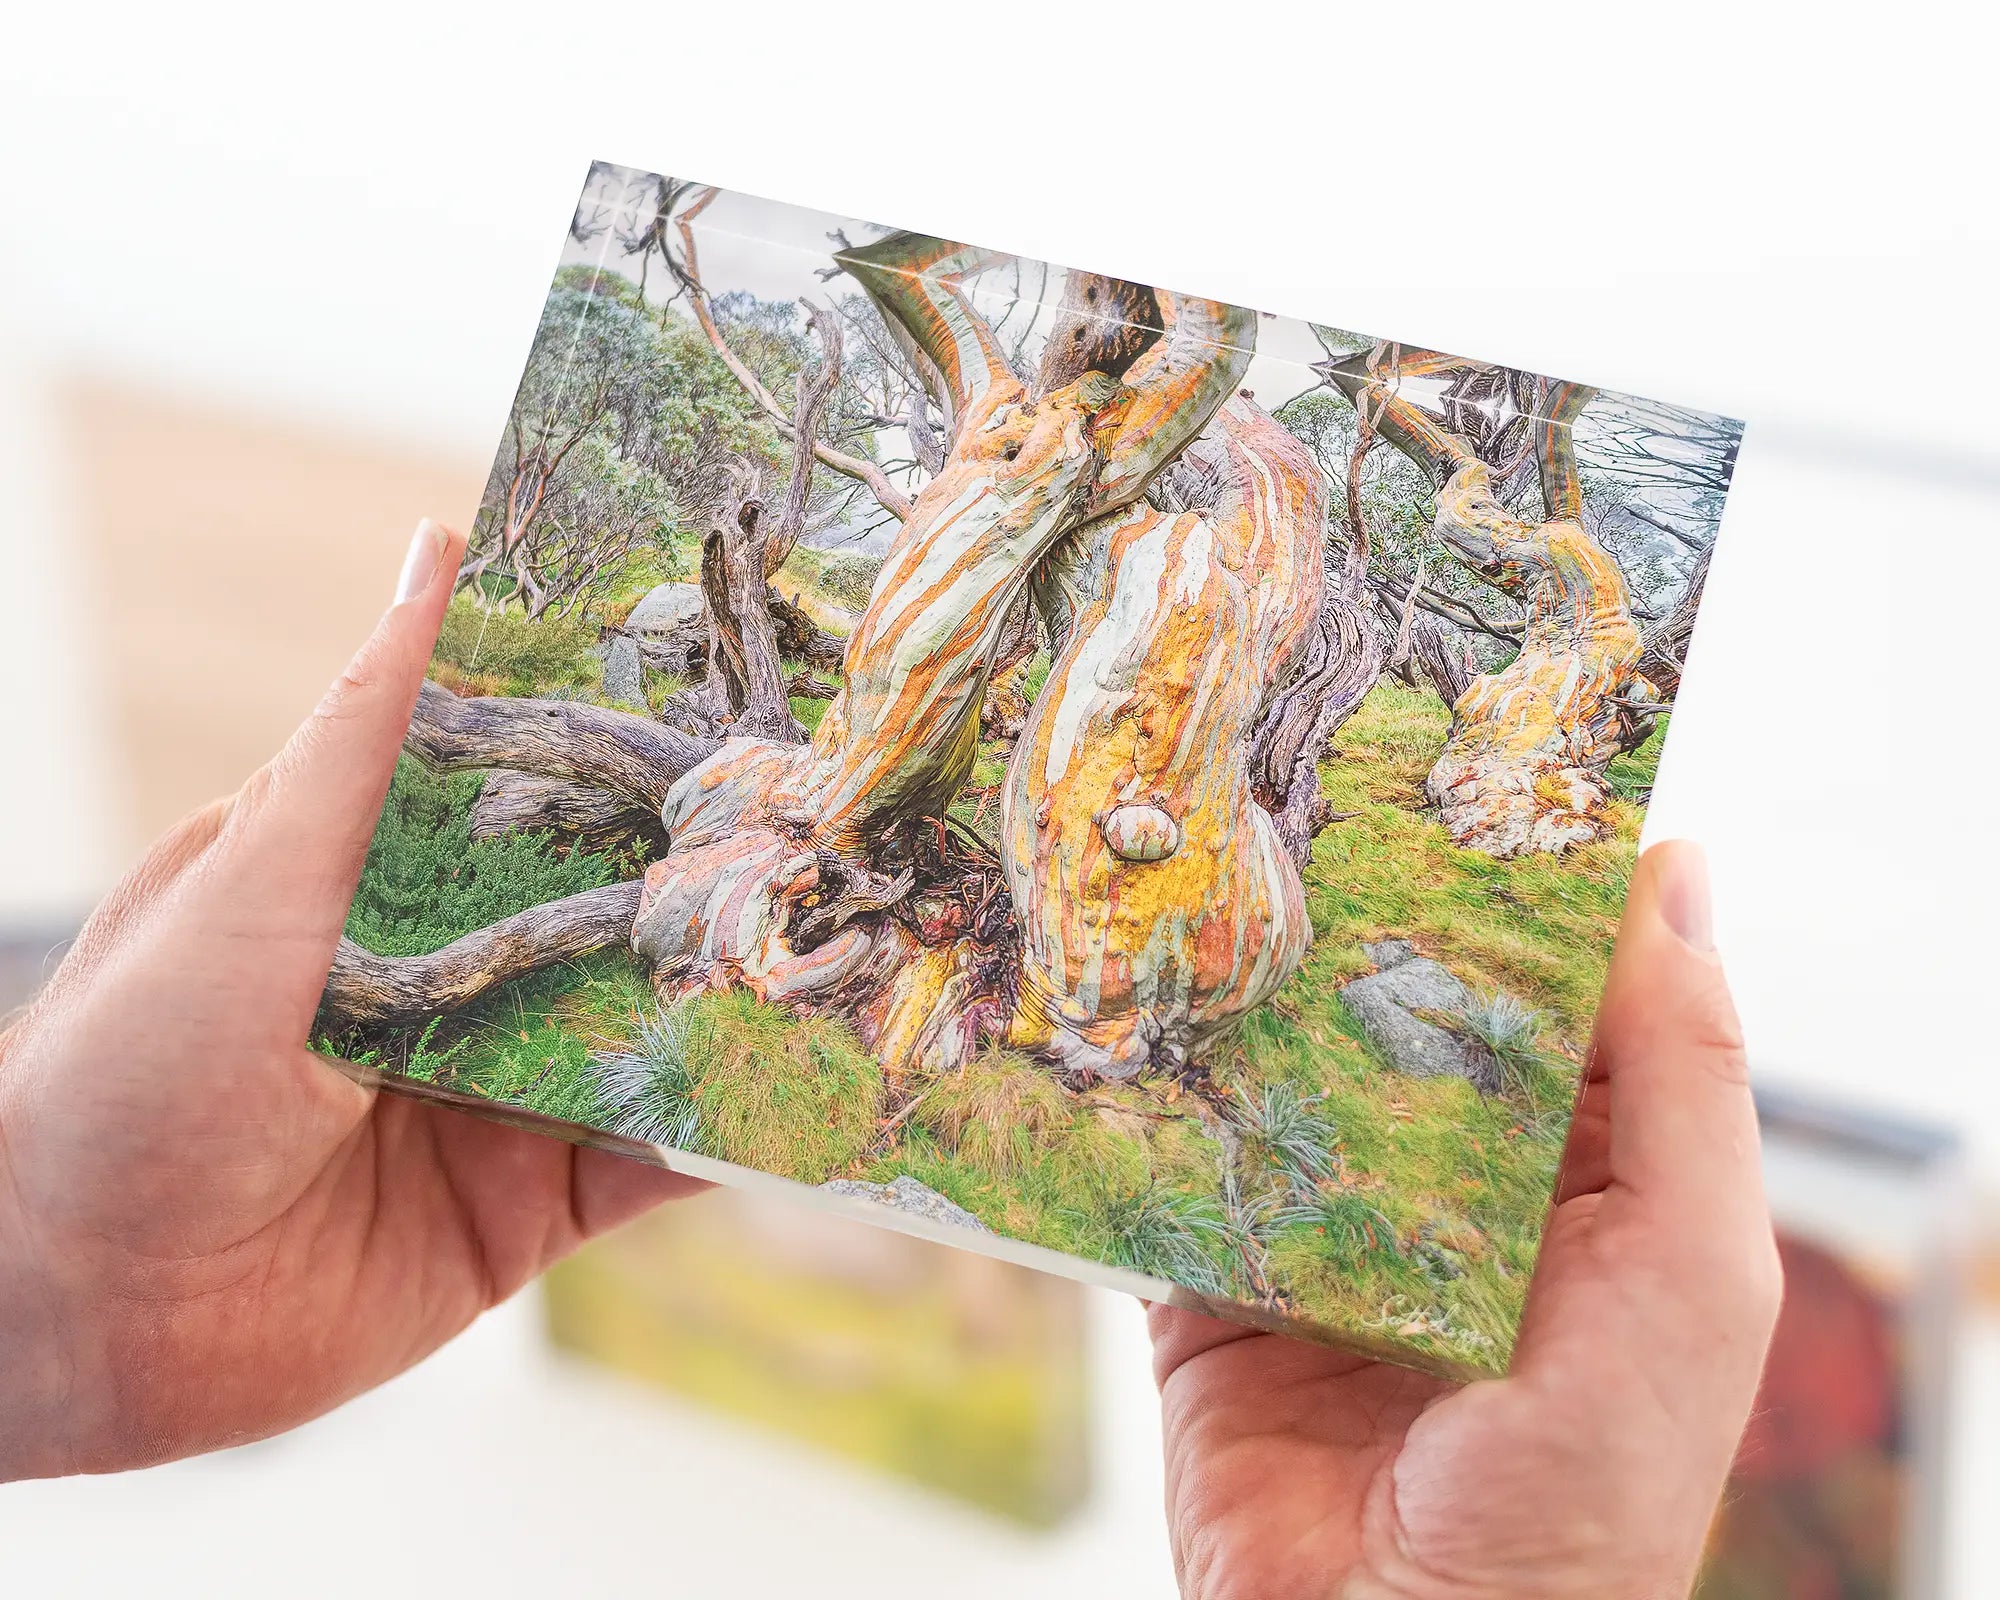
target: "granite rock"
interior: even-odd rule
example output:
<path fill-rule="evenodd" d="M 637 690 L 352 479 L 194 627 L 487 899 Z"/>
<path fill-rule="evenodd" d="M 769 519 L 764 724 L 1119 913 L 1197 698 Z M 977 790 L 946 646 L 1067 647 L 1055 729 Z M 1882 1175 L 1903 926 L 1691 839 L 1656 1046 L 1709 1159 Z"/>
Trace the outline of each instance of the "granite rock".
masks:
<path fill-rule="evenodd" d="M 819 1186 L 824 1192 L 874 1201 L 906 1214 L 946 1225 L 969 1228 L 982 1232 L 992 1231 L 975 1216 L 909 1175 L 900 1175 L 887 1185 L 848 1179 L 833 1180 Z"/>

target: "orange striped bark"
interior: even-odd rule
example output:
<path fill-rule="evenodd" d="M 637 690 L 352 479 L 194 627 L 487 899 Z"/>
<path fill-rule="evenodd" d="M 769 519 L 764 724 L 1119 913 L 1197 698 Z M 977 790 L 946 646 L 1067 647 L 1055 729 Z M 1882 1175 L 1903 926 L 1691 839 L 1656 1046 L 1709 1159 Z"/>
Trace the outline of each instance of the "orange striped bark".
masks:
<path fill-rule="evenodd" d="M 667 990 L 736 983 L 792 1005 L 839 1004 L 893 1071 L 911 1050 L 948 1063 L 1003 1019 L 986 1016 L 1014 986 L 955 909 L 921 906 L 933 860 L 921 847 L 969 775 L 976 750 L 979 714 L 1008 620 L 1038 560 L 1080 526 L 1133 505 L 1153 474 L 1203 429 L 1248 365 L 1255 325 L 1249 313 L 1215 303 L 1159 297 L 1163 333 L 1118 382 L 1093 370 L 1051 393 L 1037 394 L 1008 370 L 957 277 L 972 258 L 959 247 L 900 234 L 841 258 L 933 363 L 957 415 L 951 452 L 902 525 L 847 649 L 844 685 L 805 749 L 735 739 L 672 787 L 661 812 L 671 851 L 649 871 L 633 940 Z M 899 920 L 879 914 L 887 902 L 916 912 Z"/>
<path fill-rule="evenodd" d="M 1321 370 L 1353 399 L 1359 413 L 1431 476 L 1438 489 L 1434 530 L 1463 566 L 1515 599 L 1528 614 L 1520 653 L 1498 672 L 1476 678 L 1454 704 L 1448 744 L 1425 784 L 1455 842 L 1500 857 L 1560 850 L 1604 835 L 1610 759 L 1642 738 L 1645 724 L 1625 703 L 1656 698 L 1637 668 L 1642 649 L 1623 572 L 1584 527 L 1572 427 L 1593 392 L 1582 385 L 1543 381 L 1534 385 L 1532 439 L 1547 521 L 1528 523 L 1509 514 L 1494 495 L 1490 472 L 1467 440 L 1430 417 L 1402 390 L 1405 379 L 1438 377 L 1458 365 L 1453 358 L 1381 344 L 1364 355 L 1328 363 Z"/>
<path fill-rule="evenodd" d="M 1173 1070 L 1294 972 L 1310 938 L 1301 880 L 1270 817 L 1252 796 L 1248 738 L 1270 690 L 1281 682 L 1318 618 L 1326 483 L 1304 448 L 1255 407 L 1236 399 L 1222 412 L 1225 496 L 1213 513 L 1171 516 L 1137 506 L 1112 519 L 1106 592 L 1081 611 L 1018 744 L 1003 795 L 1003 859 L 1023 938 L 1019 995 L 1009 1039 L 1078 1071 L 1123 1079 L 1155 1064 Z"/>
<path fill-rule="evenodd" d="M 1573 520 L 1525 523 L 1509 516 L 1492 497 L 1487 469 L 1476 461 L 1460 468 L 1437 498 L 1436 532 L 1463 563 L 1521 603 L 1529 617 L 1518 657 L 1497 673 L 1477 677 L 1453 707 L 1452 732 L 1425 786 L 1456 842 L 1504 858 L 1537 851 L 1555 852 L 1603 836 L 1610 790 L 1605 774 L 1611 758 L 1634 742 L 1635 723 L 1622 701 L 1655 697 L 1638 670 L 1642 647 L 1623 576 L 1615 561 Z"/>

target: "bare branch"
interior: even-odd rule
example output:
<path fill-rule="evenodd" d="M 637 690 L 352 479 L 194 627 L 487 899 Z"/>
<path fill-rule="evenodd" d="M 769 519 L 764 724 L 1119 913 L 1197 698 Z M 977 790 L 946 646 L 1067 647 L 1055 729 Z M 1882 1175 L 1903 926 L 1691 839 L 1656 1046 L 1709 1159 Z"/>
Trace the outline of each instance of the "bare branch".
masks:
<path fill-rule="evenodd" d="M 674 781 L 715 751 L 720 742 L 695 737 L 636 715 L 575 702 L 504 697 L 460 698 L 428 680 L 422 688 L 404 748 L 437 772 L 505 768 L 600 788 L 656 812 Z"/>
<path fill-rule="evenodd" d="M 322 1001 L 322 1013 L 336 1022 L 371 1026 L 455 1011 L 502 984 L 558 962 L 627 942 L 639 907 L 643 884 L 637 880 L 598 888 L 529 909 L 465 936 L 433 954 L 405 957 L 381 957 L 344 938 L 339 942 Z"/>
<path fill-rule="evenodd" d="M 790 414 L 728 343 L 713 315 L 707 292 L 701 282 L 692 222 L 720 192 L 711 186 L 674 219 L 682 240 L 683 256 L 677 270 L 688 291 L 696 317 L 712 347 L 749 395 L 787 438 L 811 437 L 810 430 L 797 429 Z M 828 468 L 866 484 L 883 508 L 900 521 L 908 517 L 911 503 L 889 481 L 876 464 L 811 439 L 813 457 Z"/>

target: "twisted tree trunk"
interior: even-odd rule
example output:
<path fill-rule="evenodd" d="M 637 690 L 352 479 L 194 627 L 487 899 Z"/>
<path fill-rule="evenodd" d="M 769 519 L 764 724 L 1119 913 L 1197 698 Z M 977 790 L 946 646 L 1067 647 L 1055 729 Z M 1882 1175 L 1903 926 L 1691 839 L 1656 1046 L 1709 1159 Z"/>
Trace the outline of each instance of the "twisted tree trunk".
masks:
<path fill-rule="evenodd" d="M 1251 769 L 1256 797 L 1269 810 L 1292 863 L 1302 872 L 1309 861 L 1312 839 L 1335 817 L 1318 781 L 1318 766 L 1335 732 L 1351 717 L 1376 682 L 1384 662 L 1384 641 L 1371 616 L 1368 570 L 1373 545 L 1361 497 L 1363 463 L 1375 440 L 1366 422 L 1359 428 L 1347 471 L 1346 498 L 1347 549 L 1341 560 L 1328 559 L 1317 626 L 1302 655 L 1295 680 L 1269 702 L 1251 742 Z"/>
<path fill-rule="evenodd" d="M 1641 737 L 1626 697 L 1654 695 L 1637 670 L 1642 647 L 1617 563 L 1575 522 L 1561 519 L 1533 526 L 1509 517 L 1492 498 L 1484 465 L 1473 462 L 1459 469 L 1438 499 L 1436 532 L 1467 566 L 1518 600 L 1529 613 L 1521 653 L 1502 671 L 1477 678 L 1455 704 L 1451 735 L 1425 786 L 1456 841 L 1502 858 L 1533 851 L 1553 852 L 1603 836 L 1610 789 L 1605 773 L 1612 758 Z"/>
<path fill-rule="evenodd" d="M 1177 301 L 1160 306 L 1162 330 L 1119 380 L 1094 367 L 1049 392 L 1015 377 L 958 284 L 984 257 L 948 242 L 897 234 L 840 259 L 936 371 L 955 430 L 946 462 L 912 507 L 847 651 L 846 681 L 808 749 L 793 757 L 768 746 L 732 745 L 677 787 L 665 811 L 676 849 L 651 870 L 633 941 L 669 990 L 733 980 L 799 1005 L 839 1000 L 892 1071 L 923 1055 L 933 1064 L 962 1059 L 979 1037 L 1000 1030 L 1012 1008 L 1009 941 L 965 909 L 967 878 L 935 849 L 940 817 L 970 772 L 990 673 L 1034 564 L 1078 528 L 1132 505 L 1153 473 L 1205 426 L 1248 360 L 1249 315 L 1211 302 Z M 986 885 L 978 902 L 991 909 L 997 886 Z"/>
<path fill-rule="evenodd" d="M 1434 354 L 1380 344 L 1362 355 L 1324 363 L 1320 370 L 1354 400 L 1360 415 L 1428 473 L 1438 490 L 1434 532 L 1464 566 L 1517 601 L 1528 615 L 1519 654 L 1499 672 L 1477 678 L 1454 700 L 1451 735 L 1425 787 L 1457 843 L 1503 858 L 1534 851 L 1556 851 L 1603 836 L 1609 761 L 1644 735 L 1626 701 L 1656 698 L 1639 670 L 1641 645 L 1622 571 L 1583 527 L 1571 427 L 1592 392 L 1572 384 L 1539 385 L 1531 397 L 1528 440 L 1540 479 L 1547 520 L 1533 524 L 1511 516 L 1494 494 L 1490 470 L 1469 440 L 1426 415 L 1402 389 L 1406 379 L 1437 376 L 1470 365 Z M 1490 407 L 1454 410 L 1456 420 L 1490 415 Z"/>
<path fill-rule="evenodd" d="M 1299 872 L 1272 818 L 1253 795 L 1251 735 L 1270 690 L 1285 681 L 1320 616 L 1325 483 L 1306 450 L 1261 412 L 1239 399 L 1224 409 L 1225 495 L 1212 516 L 1132 507 L 1110 522 L 1106 592 L 1081 611 L 1015 752 L 1003 798 L 1003 858 L 1024 944 L 1010 1042 L 1092 1075 L 1128 1078 L 1153 1063 L 1174 1071 L 1221 1030 L 1274 991 L 1298 966 L 1310 935 Z"/>
<path fill-rule="evenodd" d="M 1223 305 L 1100 283 L 1097 301 L 1074 283 L 1074 321 L 1032 385 L 1015 375 L 972 306 L 962 277 L 985 257 L 949 242 L 904 233 L 840 254 L 935 384 L 948 452 L 910 510 L 845 653 L 845 681 L 808 745 L 730 737 L 694 765 L 677 760 L 658 807 L 671 847 L 648 871 L 629 922 L 630 943 L 667 995 L 736 984 L 798 1010 L 833 1008 L 852 1023 L 891 1075 L 956 1065 L 982 1040 L 1004 1038 L 1082 1076 L 1127 1076 L 1148 1066 L 1176 1069 L 1274 991 L 1295 969 L 1309 940 L 1299 863 L 1330 704 L 1337 715 L 1371 682 L 1381 657 L 1363 594 L 1344 564 L 1329 582 L 1323 544 L 1326 485 L 1308 453 L 1246 399 L 1226 402 L 1250 360 L 1256 322 Z M 996 663 L 1022 652 L 1030 580 L 1061 593 L 1058 658 L 1020 736 L 1003 791 L 1003 845 L 998 862 L 942 820 L 973 766 L 981 716 Z M 444 994 L 457 1004 L 479 988 L 479 972 L 516 969 L 475 949 L 429 967 L 384 969 L 342 953 L 346 979 L 329 998 L 384 1015 L 383 989 Z M 613 758 L 565 771 L 507 728 L 487 763 L 565 777 L 630 798 L 642 785 Z M 1213 492 L 1200 509 L 1161 511 L 1142 500 L 1155 477 L 1212 424 L 1201 457 Z M 577 726 L 623 750 L 595 720 Z"/>
<path fill-rule="evenodd" d="M 717 510 L 702 547 L 701 584 L 708 620 L 707 677 L 694 698 L 713 731 L 792 744 L 804 742 L 805 730 L 792 713 L 786 696 L 776 623 L 769 606 L 769 529 L 755 469 L 739 464 L 729 468 L 731 494 Z"/>

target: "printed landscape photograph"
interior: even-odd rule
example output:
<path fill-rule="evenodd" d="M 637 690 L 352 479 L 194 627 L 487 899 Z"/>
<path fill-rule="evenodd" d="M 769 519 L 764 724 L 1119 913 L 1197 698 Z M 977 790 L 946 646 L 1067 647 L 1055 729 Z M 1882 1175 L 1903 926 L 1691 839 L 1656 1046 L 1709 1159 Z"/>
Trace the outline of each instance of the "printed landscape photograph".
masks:
<path fill-rule="evenodd" d="M 314 1032 L 318 1049 L 505 1116 L 525 1112 L 795 1180 L 929 1219 L 1160 1278 L 1228 1313 L 1460 1373 L 1504 1368 L 1522 1306 L 1740 438 L 1740 424 L 1693 410 L 600 163 L 577 205 Z"/>

